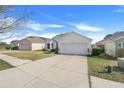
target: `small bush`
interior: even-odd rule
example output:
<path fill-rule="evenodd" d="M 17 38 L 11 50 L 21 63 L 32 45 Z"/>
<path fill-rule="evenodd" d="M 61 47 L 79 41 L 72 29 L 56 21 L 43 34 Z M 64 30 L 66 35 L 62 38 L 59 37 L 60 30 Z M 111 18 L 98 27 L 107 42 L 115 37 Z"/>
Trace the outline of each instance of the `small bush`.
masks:
<path fill-rule="evenodd" d="M 124 48 L 120 48 L 118 49 L 117 50 L 117 57 L 124 57 Z"/>
<path fill-rule="evenodd" d="M 44 47 L 42 50 L 43 51 L 47 51 Z"/>
<path fill-rule="evenodd" d="M 8 45 L 4 48 L 8 50 L 12 48 L 12 46 L 10 45 Z"/>
<path fill-rule="evenodd" d="M 16 46 L 9 45 L 5 47 L 7 50 L 11 49 L 12 50 L 18 50 L 19 48 L 20 47 Z"/>
<path fill-rule="evenodd" d="M 12 48 L 10 49 L 14 50 L 18 50 L 20 48 L 17 46 L 12 46 Z"/>
<path fill-rule="evenodd" d="M 55 52 L 55 49 L 51 49 L 50 52 Z"/>
<path fill-rule="evenodd" d="M 51 49 L 50 52 L 55 52 L 53 53 L 58 54 L 58 48 L 54 48 L 56 49 Z"/>
<path fill-rule="evenodd" d="M 55 54 L 58 54 L 59 49 L 58 46 L 55 50 Z"/>
<path fill-rule="evenodd" d="M 93 48 L 92 51 L 92 56 L 97 56 L 103 53 L 104 53 L 104 49 L 100 48 Z"/>

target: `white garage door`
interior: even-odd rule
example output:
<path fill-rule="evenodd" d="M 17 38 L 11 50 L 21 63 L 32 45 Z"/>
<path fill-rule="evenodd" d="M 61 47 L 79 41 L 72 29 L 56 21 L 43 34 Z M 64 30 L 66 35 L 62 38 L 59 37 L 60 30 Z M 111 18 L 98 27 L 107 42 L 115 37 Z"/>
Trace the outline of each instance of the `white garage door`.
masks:
<path fill-rule="evenodd" d="M 59 53 L 66 54 L 74 54 L 87 55 L 88 53 L 88 49 L 86 44 L 80 43 L 62 43 L 59 47 Z"/>

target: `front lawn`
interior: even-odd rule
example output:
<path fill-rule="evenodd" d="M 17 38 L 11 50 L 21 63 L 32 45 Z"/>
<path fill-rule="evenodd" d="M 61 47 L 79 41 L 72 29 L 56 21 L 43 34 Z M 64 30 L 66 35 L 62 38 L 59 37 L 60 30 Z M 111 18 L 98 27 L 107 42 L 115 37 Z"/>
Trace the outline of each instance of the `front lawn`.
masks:
<path fill-rule="evenodd" d="M 124 83 L 124 70 L 121 69 L 117 67 L 117 60 L 115 58 L 108 56 L 103 55 L 101 56 L 92 56 L 88 57 L 88 68 L 89 74 L 95 76 L 106 79 L 115 81 Z M 109 65 L 113 65 L 113 72 L 111 73 L 107 73 L 106 69 L 104 68 Z"/>
<path fill-rule="evenodd" d="M 18 52 L 14 52 L 2 53 L 4 54 L 15 57 L 21 58 L 21 59 L 34 60 L 32 61 L 36 60 L 48 57 L 55 55 L 53 54 L 49 54 L 45 51 L 20 51 Z"/>
<path fill-rule="evenodd" d="M 15 67 L 6 62 L 0 59 L 0 71 L 3 70 L 11 68 Z"/>

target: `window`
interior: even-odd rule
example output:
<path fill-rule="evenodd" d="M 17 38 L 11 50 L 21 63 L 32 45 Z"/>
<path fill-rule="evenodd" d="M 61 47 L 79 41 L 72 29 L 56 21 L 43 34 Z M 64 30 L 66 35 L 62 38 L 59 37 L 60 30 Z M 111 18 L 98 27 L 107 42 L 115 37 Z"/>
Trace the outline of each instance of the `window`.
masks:
<path fill-rule="evenodd" d="M 53 42 L 51 45 L 53 49 Z"/>
<path fill-rule="evenodd" d="M 47 43 L 47 49 L 50 49 L 50 45 L 51 44 Z"/>
<path fill-rule="evenodd" d="M 121 48 L 121 44 L 120 43 L 118 44 L 119 48 Z"/>

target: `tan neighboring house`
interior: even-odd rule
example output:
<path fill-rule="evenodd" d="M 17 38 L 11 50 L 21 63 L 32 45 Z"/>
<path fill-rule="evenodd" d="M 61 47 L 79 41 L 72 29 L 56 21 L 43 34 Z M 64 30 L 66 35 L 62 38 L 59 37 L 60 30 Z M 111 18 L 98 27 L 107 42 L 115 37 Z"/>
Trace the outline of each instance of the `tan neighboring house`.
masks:
<path fill-rule="evenodd" d="M 104 46 L 105 52 L 107 54 L 111 56 L 116 57 L 117 55 L 117 50 L 121 48 L 124 48 L 124 31 L 122 32 L 117 32 L 110 35 L 112 36 L 109 36 L 101 41 Z"/>
<path fill-rule="evenodd" d="M 92 51 L 91 44 L 92 39 L 90 39 L 90 38 L 75 32 L 66 32 L 68 33 L 61 34 L 54 37 L 48 42 L 47 43 L 47 48 L 49 49 L 53 49 L 58 48 L 58 52 L 61 54 L 71 54 L 86 55 L 90 55 Z"/>
<path fill-rule="evenodd" d="M 92 48 L 104 48 L 104 43 L 101 41 L 98 42 L 92 45 Z"/>
<path fill-rule="evenodd" d="M 45 42 L 46 38 L 39 37 L 35 36 L 31 36 L 29 37 L 28 37 L 19 41 L 19 50 L 26 51 L 38 50 L 42 49 L 46 47 L 46 43 Z"/>
<path fill-rule="evenodd" d="M 15 46 L 19 46 L 19 40 L 14 40 L 10 42 L 11 44 L 11 45 Z"/>

